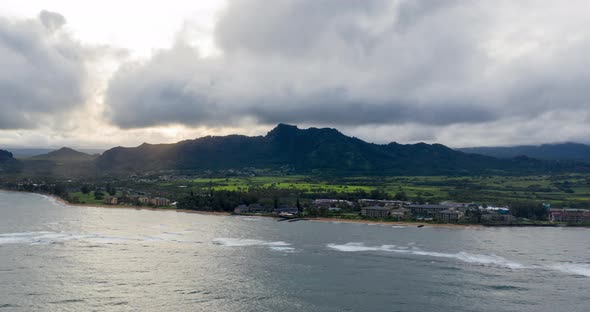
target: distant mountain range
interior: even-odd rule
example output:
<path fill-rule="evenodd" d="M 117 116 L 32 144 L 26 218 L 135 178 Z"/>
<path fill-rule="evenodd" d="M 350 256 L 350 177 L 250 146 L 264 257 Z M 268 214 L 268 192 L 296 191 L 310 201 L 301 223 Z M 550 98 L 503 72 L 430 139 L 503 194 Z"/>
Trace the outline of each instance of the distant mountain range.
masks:
<path fill-rule="evenodd" d="M 45 148 L 11 148 L 9 147 L 5 149 L 11 152 L 15 158 L 28 158 L 38 156 L 49 153 L 55 151 L 55 149 Z M 104 149 L 77 149 L 77 151 L 92 155 L 99 154 L 104 152 Z"/>
<path fill-rule="evenodd" d="M 561 143 L 559 144 L 526 145 L 507 147 L 482 147 L 464 148 L 456 149 L 462 152 L 480 154 L 500 158 L 512 158 L 520 156 L 525 156 L 538 159 L 549 160 L 590 161 L 590 145 L 575 143 Z"/>
<path fill-rule="evenodd" d="M 294 172 L 344 175 L 455 175 L 533 173 L 575 170 L 590 170 L 590 165 L 571 162 L 562 162 L 542 161 L 525 157 L 519 157 L 511 159 L 500 159 L 488 156 L 464 153 L 439 144 L 374 144 L 352 137 L 348 137 L 335 129 L 325 128 L 300 129 L 291 125 L 280 124 L 265 136 L 250 137 L 238 135 L 219 137 L 210 136 L 171 144 L 143 144 L 134 148 L 117 147 L 104 152 L 97 160 L 98 169 L 103 172 L 144 172 L 148 170 L 200 170 L 237 169 L 246 167 L 263 168 L 291 168 Z"/>
<path fill-rule="evenodd" d="M 28 158 L 16 160 L 10 155 L 10 162 L 14 168 L 20 162 L 23 175 L 65 176 L 88 175 L 123 175 L 167 170 L 195 172 L 251 168 L 287 171 L 292 173 L 341 175 L 422 175 L 533 174 L 563 172 L 590 172 L 590 162 L 542 160 L 524 156 L 501 158 L 458 151 L 439 144 L 399 144 L 394 142 L 387 144 L 375 144 L 344 135 L 336 129 L 324 128 L 300 129 L 293 125 L 280 124 L 263 136 L 250 137 L 241 135 L 211 136 L 169 144 L 144 144 L 132 148 L 116 147 L 106 151 L 101 155 L 90 155 L 67 148 Z"/>

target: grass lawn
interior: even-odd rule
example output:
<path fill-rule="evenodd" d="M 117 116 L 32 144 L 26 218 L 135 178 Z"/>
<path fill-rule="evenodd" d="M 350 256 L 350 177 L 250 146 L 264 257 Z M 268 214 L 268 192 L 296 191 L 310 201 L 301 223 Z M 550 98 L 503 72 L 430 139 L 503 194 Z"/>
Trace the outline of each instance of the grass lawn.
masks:
<path fill-rule="evenodd" d="M 331 178 L 301 175 L 283 176 L 232 177 L 228 178 L 202 178 L 164 182 L 153 186 L 171 193 L 183 194 L 192 190 L 196 192 L 210 189 L 215 190 L 245 191 L 251 188 L 272 188 L 295 191 L 305 194 L 312 194 L 320 196 L 324 193 L 354 193 L 360 191 L 369 193 L 374 190 L 384 191 L 393 196 L 397 193 L 403 191 L 412 199 L 419 197 L 426 201 L 434 202 L 445 200 L 470 201 L 491 204 L 501 204 L 519 200 L 534 200 L 540 202 L 550 202 L 555 205 L 567 205 L 571 206 L 582 205 L 590 206 L 590 175 L 576 174 L 563 174 L 554 176 L 401 176 L 379 177 L 347 177 Z M 79 196 L 81 201 L 94 202 L 93 196 L 84 195 L 80 193 L 74 193 Z"/>

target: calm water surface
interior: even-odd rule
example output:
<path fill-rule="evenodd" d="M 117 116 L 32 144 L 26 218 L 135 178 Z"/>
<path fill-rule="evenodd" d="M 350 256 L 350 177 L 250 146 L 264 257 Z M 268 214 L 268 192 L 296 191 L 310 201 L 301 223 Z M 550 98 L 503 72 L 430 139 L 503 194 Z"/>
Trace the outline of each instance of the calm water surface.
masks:
<path fill-rule="evenodd" d="M 343 311 L 590 311 L 590 229 L 568 228 L 423 228 L 342 223 L 306 222 L 280 222 L 267 218 L 216 216 L 170 212 L 64 206 L 44 196 L 32 194 L 0 192 L 0 311 Z"/>

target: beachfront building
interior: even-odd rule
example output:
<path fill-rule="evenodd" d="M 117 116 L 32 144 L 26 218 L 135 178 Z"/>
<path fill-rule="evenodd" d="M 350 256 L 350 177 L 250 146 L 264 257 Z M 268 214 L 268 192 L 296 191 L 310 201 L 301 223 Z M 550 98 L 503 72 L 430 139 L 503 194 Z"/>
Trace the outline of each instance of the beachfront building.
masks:
<path fill-rule="evenodd" d="M 143 205 L 149 205 L 150 203 L 150 199 L 149 197 L 145 197 L 141 196 L 143 197 L 138 197 L 138 202 Z"/>
<path fill-rule="evenodd" d="M 150 204 L 157 207 L 168 206 L 170 206 L 171 201 L 165 198 L 155 197 L 157 198 L 151 198 L 150 200 Z"/>
<path fill-rule="evenodd" d="M 294 215 L 299 213 L 299 209 L 295 207 L 281 207 L 274 209 L 273 214 L 278 215 L 284 215 L 289 214 Z"/>
<path fill-rule="evenodd" d="M 377 218 L 388 218 L 391 209 L 389 208 L 378 206 L 372 206 L 368 207 L 365 207 L 361 208 L 361 215 L 366 217 Z"/>
<path fill-rule="evenodd" d="M 438 211 L 433 213 L 433 219 L 436 221 L 444 223 L 458 223 L 464 214 L 460 211 L 447 209 L 447 210 Z"/>
<path fill-rule="evenodd" d="M 550 216 L 550 220 L 553 222 L 578 223 L 590 223 L 590 210 L 586 209 L 559 209 L 553 208 L 549 210 Z"/>
<path fill-rule="evenodd" d="M 416 204 L 412 204 L 414 205 L 409 205 L 408 207 L 413 215 L 418 218 L 429 217 L 433 217 L 433 215 L 439 212 L 446 210 L 448 210 L 450 207 L 446 205 L 438 205 L 426 204 L 422 205 Z"/>
<path fill-rule="evenodd" d="M 358 202 L 361 207 L 377 206 L 381 206 L 393 208 L 401 208 L 406 206 L 410 204 L 410 202 L 395 200 L 386 200 L 366 199 L 359 199 Z"/>
<path fill-rule="evenodd" d="M 493 214 L 507 215 L 510 214 L 510 209 L 507 207 L 501 207 L 487 206 L 487 207 L 483 209 L 488 213 Z"/>
<path fill-rule="evenodd" d="M 103 199 L 103 203 L 110 205 L 117 205 L 118 203 L 118 197 L 108 196 Z"/>
<path fill-rule="evenodd" d="M 411 217 L 411 213 L 410 209 L 404 208 L 396 208 L 398 209 L 394 209 L 390 210 L 390 218 L 398 220 L 398 221 L 410 219 Z"/>
<path fill-rule="evenodd" d="M 318 208 L 322 208 L 351 207 L 353 206 L 353 202 L 347 200 L 333 199 L 316 199 L 312 201 L 312 206 Z"/>

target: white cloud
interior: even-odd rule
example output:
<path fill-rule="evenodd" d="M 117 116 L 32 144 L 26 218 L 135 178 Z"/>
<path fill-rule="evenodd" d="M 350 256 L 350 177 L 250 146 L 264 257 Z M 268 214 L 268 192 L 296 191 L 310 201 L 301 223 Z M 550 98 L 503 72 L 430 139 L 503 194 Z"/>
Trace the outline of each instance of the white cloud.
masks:
<path fill-rule="evenodd" d="M 590 79 L 586 72 L 590 50 L 590 31 L 584 28 L 586 2 L 557 6 L 547 1 L 514 2 L 510 1 L 384 1 L 284 1 L 240 0 L 231 2 L 218 20 L 214 37 L 222 54 L 214 58 L 202 58 L 197 49 L 178 41 L 171 49 L 161 51 L 150 60 L 125 66 L 109 83 L 107 103 L 111 108 L 109 118 L 117 125 L 127 128 L 172 124 L 199 125 L 240 125 L 246 120 L 268 125 L 281 122 L 333 126 L 347 129 L 400 127 L 408 131 L 407 139 L 443 140 L 447 143 L 473 144 L 471 140 L 452 139 L 443 133 L 453 133 L 453 129 L 475 129 L 484 125 L 506 124 L 510 120 L 540 120 L 557 107 L 564 112 L 575 112 L 589 105 L 587 89 Z M 394 135 L 381 134 L 378 141 L 399 139 Z M 515 130 L 524 123 L 514 122 L 507 126 Z M 514 141 L 503 135 L 501 141 Z M 490 140 L 486 135 L 478 140 Z"/>
<path fill-rule="evenodd" d="M 24 91 L 11 86 L 43 82 L 27 100 L 6 108 L 13 118 L 0 117 L 0 128 L 36 127 L 39 121 L 58 133 L 69 131 L 90 134 L 78 140 L 101 140 L 89 132 L 80 131 L 89 125 L 106 129 L 117 142 L 172 140 L 202 133 L 226 133 L 227 128 L 242 133 L 261 133 L 272 124 L 284 122 L 308 126 L 332 126 L 371 141 L 439 142 L 455 146 L 526 143 L 587 139 L 590 130 L 587 126 L 590 77 L 587 73 L 590 36 L 586 15 L 590 2 L 573 0 L 566 4 L 543 0 L 509 1 L 344 0 L 294 1 L 233 0 L 220 14 L 216 13 L 222 2 L 200 9 L 179 0 L 174 0 L 173 10 L 167 11 L 154 2 L 146 3 L 136 23 L 123 22 L 136 7 L 127 3 L 112 13 L 111 24 L 98 27 L 116 3 L 107 1 L 93 18 L 80 2 L 58 0 L 53 5 L 64 8 L 69 23 L 64 33 L 64 16 L 44 13 L 39 20 L 0 19 L 0 35 L 4 26 L 9 37 L 32 30 L 24 59 L 44 64 L 40 69 L 19 63 L 14 51 L 3 59 L 18 76 L 0 75 L 0 86 L 11 90 L 0 95 L 4 102 L 15 102 Z M 96 74 L 87 64 L 105 52 L 83 47 L 93 41 L 129 48 L 131 57 L 112 77 L 107 69 L 108 87 L 92 81 Z M 88 112 L 89 122 L 68 118 L 67 126 L 57 125 L 57 117 L 77 108 L 76 119 Z M 0 55 L 15 49 L 0 36 Z M 70 33 L 76 34 L 85 44 L 73 40 Z M 60 90 L 46 96 L 43 90 Z M 100 100 L 104 90 L 106 107 Z"/>
<path fill-rule="evenodd" d="M 76 109 L 84 104 L 88 95 L 87 90 L 87 71 L 85 50 L 81 45 L 70 37 L 67 33 L 60 31 L 60 27 L 66 22 L 62 15 L 43 10 L 38 19 L 24 20 L 16 20 L 0 17 L 0 83 L 0 129 L 23 128 L 34 128 L 49 119 Z"/>

